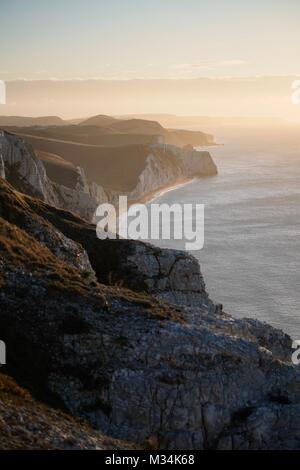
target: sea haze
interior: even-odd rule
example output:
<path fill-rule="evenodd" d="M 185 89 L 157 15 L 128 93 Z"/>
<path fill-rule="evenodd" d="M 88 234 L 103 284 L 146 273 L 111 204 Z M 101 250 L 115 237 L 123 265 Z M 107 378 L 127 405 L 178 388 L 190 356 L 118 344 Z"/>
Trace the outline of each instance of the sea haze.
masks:
<path fill-rule="evenodd" d="M 191 253 L 199 259 L 208 290 L 213 299 L 223 304 L 224 310 L 238 317 L 251 317 L 266 321 L 290 334 L 293 338 L 300 339 L 300 273 L 299 269 L 300 253 L 300 130 L 297 126 L 279 127 L 275 129 L 251 129 L 225 128 L 217 133 L 218 142 L 224 142 L 223 146 L 209 148 L 219 170 L 219 176 L 201 179 L 163 195 L 154 202 L 181 203 L 205 203 L 205 243 L 203 250 Z M 156 242 L 160 246 L 176 248 L 182 248 L 182 242 L 172 240 Z"/>

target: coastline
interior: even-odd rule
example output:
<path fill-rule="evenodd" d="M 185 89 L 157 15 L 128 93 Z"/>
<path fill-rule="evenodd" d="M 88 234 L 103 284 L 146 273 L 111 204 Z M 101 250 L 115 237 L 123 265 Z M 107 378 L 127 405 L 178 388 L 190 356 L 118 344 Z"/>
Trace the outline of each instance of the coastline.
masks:
<path fill-rule="evenodd" d="M 128 202 L 128 209 L 134 205 L 143 204 L 148 204 L 162 196 L 168 192 L 172 191 L 179 188 L 188 185 L 199 178 L 195 177 L 186 178 L 178 180 L 174 183 L 167 184 L 147 193 L 143 194 L 141 197 L 134 201 Z M 118 214 L 117 223 L 117 227 L 120 228 L 123 222 L 123 220 L 126 215 L 128 211 L 123 212 Z"/>
<path fill-rule="evenodd" d="M 194 181 L 198 179 L 197 177 L 193 176 L 194 177 L 185 178 L 178 180 L 175 182 L 164 185 L 152 191 L 148 192 L 144 194 L 136 200 L 132 202 L 130 202 L 128 206 L 131 207 L 132 205 L 139 204 L 148 204 L 153 201 L 157 199 L 167 193 L 174 190 L 187 185 Z"/>

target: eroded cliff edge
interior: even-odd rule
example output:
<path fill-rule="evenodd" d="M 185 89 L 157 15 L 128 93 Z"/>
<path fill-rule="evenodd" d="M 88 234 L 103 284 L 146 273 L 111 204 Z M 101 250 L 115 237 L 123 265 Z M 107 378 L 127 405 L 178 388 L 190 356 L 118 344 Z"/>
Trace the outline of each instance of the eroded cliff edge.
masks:
<path fill-rule="evenodd" d="M 173 145 L 159 144 L 128 147 L 124 155 L 128 168 L 126 173 L 133 172 L 129 177 L 120 171 L 120 180 L 115 189 L 111 184 L 109 176 L 106 184 L 93 181 L 93 172 L 88 173 L 92 176 L 88 179 L 85 170 L 78 166 L 70 166 L 69 172 L 71 176 L 62 183 L 59 174 L 66 170 L 61 166 L 49 176 L 47 172 L 50 165 L 49 158 L 45 162 L 37 156 L 30 144 L 20 137 L 0 130 L 0 174 L 20 190 L 37 197 L 49 204 L 72 212 L 89 221 L 93 221 L 96 207 L 103 202 L 117 203 L 119 194 L 128 196 L 128 201 L 132 203 L 147 195 L 164 187 L 194 177 L 213 175 L 217 173 L 217 169 L 209 153 L 186 149 L 182 149 Z M 55 158 L 58 165 L 58 157 L 52 154 L 52 165 Z M 100 171 L 105 171 L 105 163 Z M 133 160 L 132 165 L 130 161 L 131 156 Z M 127 178 L 128 183 L 123 184 Z"/>
<path fill-rule="evenodd" d="M 1 178 L 0 183 L 0 274 L 1 296 L 0 326 L 1 338 L 7 342 L 8 362 L 6 371 L 15 377 L 42 400 L 61 406 L 72 415 L 84 418 L 93 426 L 110 436 L 127 439 L 147 448 L 174 449 L 294 449 L 300 446 L 300 378 L 298 368 L 290 364 L 291 340 L 287 335 L 263 323 L 249 319 L 237 320 L 218 309 L 213 311 L 208 305 L 208 297 L 198 266 L 197 279 L 198 300 L 192 305 L 183 298 L 166 303 L 151 282 L 145 292 L 131 263 L 126 261 L 131 243 L 133 252 L 156 258 L 151 246 L 128 241 L 124 251 L 120 250 L 115 261 L 111 250 L 112 270 L 108 271 L 108 262 L 101 267 L 102 240 L 94 242 L 99 246 L 99 259 L 95 261 L 92 256 L 98 249 L 89 247 L 91 239 L 88 234 L 94 228 L 75 216 L 17 192 Z M 178 273 L 167 293 L 179 290 L 182 282 Z M 170 259 L 179 254 L 160 250 L 159 256 Z M 128 274 L 129 289 L 122 286 L 123 268 Z M 196 263 L 194 259 L 181 253 L 181 262 Z M 122 240 L 106 241 L 114 247 L 122 246 Z M 170 281 L 170 273 L 166 273 L 166 282 Z M 116 278 L 119 265 L 121 276 Z M 147 271 L 152 272 L 152 261 Z M 189 294 L 195 295 L 193 287 Z"/>

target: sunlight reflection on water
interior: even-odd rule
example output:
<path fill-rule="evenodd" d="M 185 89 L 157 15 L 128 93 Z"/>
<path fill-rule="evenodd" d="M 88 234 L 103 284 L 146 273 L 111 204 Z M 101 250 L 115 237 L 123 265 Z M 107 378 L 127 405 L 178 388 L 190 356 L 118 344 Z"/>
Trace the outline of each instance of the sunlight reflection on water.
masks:
<path fill-rule="evenodd" d="M 224 304 L 224 310 L 238 317 L 246 316 L 263 320 L 282 329 L 294 337 L 300 339 L 300 274 L 299 270 L 300 236 L 300 134 L 275 140 L 273 135 L 254 141 L 252 136 L 243 136 L 221 147 L 211 147 L 210 151 L 219 169 L 219 176 L 202 179 L 163 195 L 155 202 L 182 203 L 205 203 L 205 243 L 203 251 L 191 253 L 199 259 L 208 290 L 212 298 Z M 182 248 L 181 243 L 175 240 L 167 242 L 158 242 L 160 246 Z"/>

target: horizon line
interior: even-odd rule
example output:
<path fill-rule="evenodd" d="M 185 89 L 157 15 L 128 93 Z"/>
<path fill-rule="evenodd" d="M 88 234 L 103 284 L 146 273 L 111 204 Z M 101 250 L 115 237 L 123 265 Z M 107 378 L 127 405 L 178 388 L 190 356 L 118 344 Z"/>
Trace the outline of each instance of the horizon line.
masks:
<path fill-rule="evenodd" d="M 201 77 L 181 78 L 164 77 L 158 78 L 141 78 L 137 77 L 127 78 L 114 78 L 92 77 L 74 77 L 60 78 L 56 77 L 42 78 L 26 78 L 24 77 L 2 80 L 6 83 L 19 82 L 54 82 L 87 81 L 154 81 L 186 81 L 209 80 L 216 81 L 227 80 L 238 81 L 260 79 L 285 78 L 300 78 L 300 73 L 298 74 L 292 74 L 284 75 L 286 74 L 270 75 L 247 75 L 238 77 L 234 76 L 213 77 L 205 76 Z M 0 76 L 1 78 L 1 71 Z"/>

